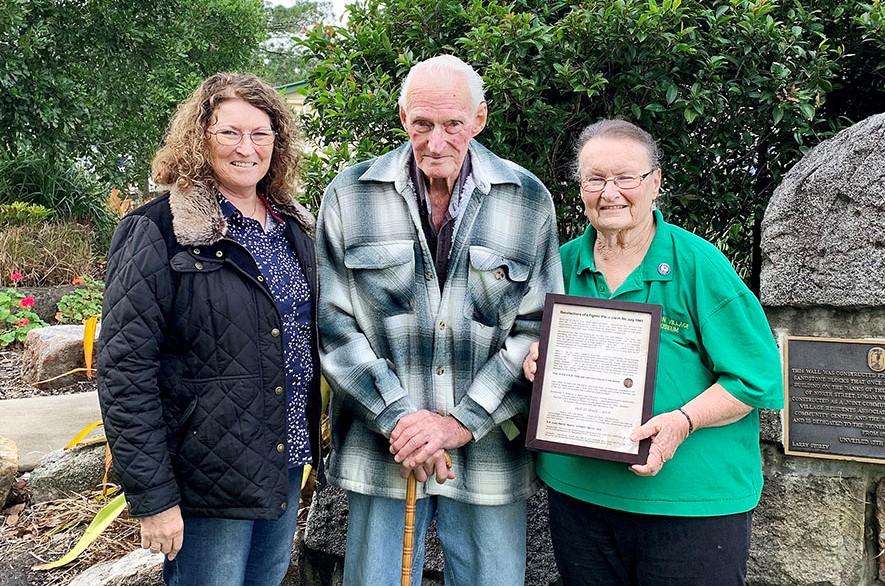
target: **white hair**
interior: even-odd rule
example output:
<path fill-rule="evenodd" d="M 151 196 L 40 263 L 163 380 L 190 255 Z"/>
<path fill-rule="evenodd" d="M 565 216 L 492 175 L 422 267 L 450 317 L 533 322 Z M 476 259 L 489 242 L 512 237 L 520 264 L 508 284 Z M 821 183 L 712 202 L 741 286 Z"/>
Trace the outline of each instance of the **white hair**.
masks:
<path fill-rule="evenodd" d="M 432 78 L 442 76 L 451 77 L 455 75 L 461 75 L 465 77 L 470 94 L 472 108 L 474 113 L 485 100 L 483 88 L 484 82 L 481 76 L 469 65 L 460 59 L 452 55 L 441 55 L 427 59 L 416 64 L 412 67 L 402 83 L 398 103 L 403 110 L 407 110 L 406 100 L 414 77 L 419 72 L 424 73 Z"/>

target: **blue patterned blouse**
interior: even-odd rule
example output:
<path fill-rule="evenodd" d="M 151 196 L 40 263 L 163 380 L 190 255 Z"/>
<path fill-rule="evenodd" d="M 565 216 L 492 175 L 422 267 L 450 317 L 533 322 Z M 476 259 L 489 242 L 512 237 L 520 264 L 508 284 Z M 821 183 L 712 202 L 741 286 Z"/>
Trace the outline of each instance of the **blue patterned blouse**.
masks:
<path fill-rule="evenodd" d="M 312 317 L 312 308 L 309 286 L 295 254 L 285 236 L 285 226 L 278 213 L 266 199 L 261 198 L 268 207 L 265 230 L 255 219 L 246 218 L 221 194 L 216 192 L 222 212 L 228 222 L 228 236 L 246 248 L 253 257 L 269 288 L 281 317 L 286 366 L 288 464 L 292 467 L 310 463 L 311 457 L 306 411 L 309 386 L 314 376 L 314 365 L 311 358 L 310 340 Z"/>

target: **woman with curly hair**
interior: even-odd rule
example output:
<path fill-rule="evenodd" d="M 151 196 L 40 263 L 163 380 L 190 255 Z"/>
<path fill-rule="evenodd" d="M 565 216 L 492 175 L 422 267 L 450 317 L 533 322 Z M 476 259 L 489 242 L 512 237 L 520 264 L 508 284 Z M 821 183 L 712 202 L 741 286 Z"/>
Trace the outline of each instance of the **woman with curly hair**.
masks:
<path fill-rule="evenodd" d="M 124 217 L 115 233 L 108 258 L 100 348 L 99 396 L 116 472 L 125 491 L 131 516 L 140 519 L 142 547 L 165 554 L 164 579 L 168 585 L 280 584 L 288 568 L 296 523 L 303 466 L 321 462 L 319 435 L 320 397 L 315 315 L 316 276 L 311 213 L 292 199 L 300 161 L 298 133 L 291 113 L 277 92 L 253 75 L 222 73 L 208 77 L 178 109 L 152 165 L 154 180 L 168 191 Z"/>

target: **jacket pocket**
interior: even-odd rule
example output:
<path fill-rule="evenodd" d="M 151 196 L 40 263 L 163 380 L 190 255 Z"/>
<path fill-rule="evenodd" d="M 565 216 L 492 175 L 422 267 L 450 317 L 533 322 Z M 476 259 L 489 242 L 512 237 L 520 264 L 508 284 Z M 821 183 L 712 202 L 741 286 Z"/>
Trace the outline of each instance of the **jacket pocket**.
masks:
<path fill-rule="evenodd" d="M 502 326 L 508 329 L 515 318 L 520 303 L 525 293 L 530 270 L 530 264 L 506 256 L 492 249 L 481 246 L 470 246 L 469 251 L 470 266 L 468 275 L 465 313 L 466 317 L 490 327 Z"/>
<path fill-rule="evenodd" d="M 410 240 L 392 240 L 394 241 L 372 242 L 352 246 L 345 251 L 344 264 L 351 271 L 358 296 L 362 300 L 367 302 L 378 312 L 387 316 L 397 315 L 410 312 L 413 306 L 416 277 L 415 270 L 415 242 Z"/>
<path fill-rule="evenodd" d="M 175 457 L 178 453 L 180 449 L 190 425 L 190 421 L 199 401 L 198 397 L 194 397 L 177 418 L 170 430 L 171 434 L 167 442 L 169 446 L 171 455 Z"/>

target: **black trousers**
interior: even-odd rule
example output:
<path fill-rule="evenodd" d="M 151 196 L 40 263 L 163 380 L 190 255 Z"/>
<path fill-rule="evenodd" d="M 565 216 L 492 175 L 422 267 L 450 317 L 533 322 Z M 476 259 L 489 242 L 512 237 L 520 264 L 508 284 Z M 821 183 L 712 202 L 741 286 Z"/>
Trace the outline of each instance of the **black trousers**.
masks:
<path fill-rule="evenodd" d="M 548 488 L 550 527 L 555 558 L 564 586 L 744 586 L 751 531 L 752 512 L 712 517 L 680 517 L 639 514 L 609 509 L 578 500 Z"/>

